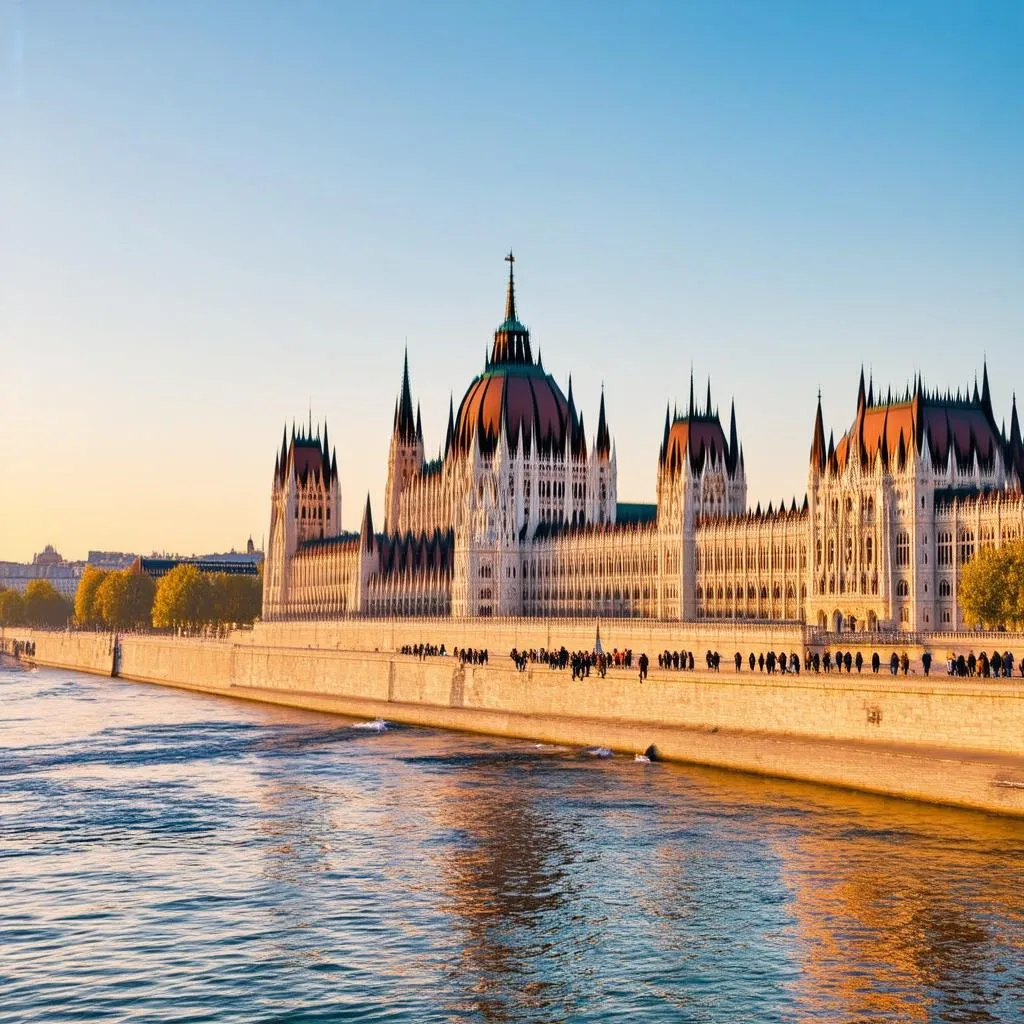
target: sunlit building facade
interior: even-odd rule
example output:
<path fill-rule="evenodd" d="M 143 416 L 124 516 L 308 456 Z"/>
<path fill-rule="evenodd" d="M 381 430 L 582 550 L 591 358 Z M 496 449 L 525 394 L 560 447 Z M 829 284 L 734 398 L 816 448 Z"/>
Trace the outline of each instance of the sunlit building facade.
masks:
<path fill-rule="evenodd" d="M 813 429 L 807 496 L 786 506 L 748 509 L 745 464 L 733 407 L 726 432 L 709 390 L 702 401 L 691 390 L 685 408 L 667 412 L 658 454 L 656 502 L 639 504 L 618 501 L 616 453 L 602 392 L 592 441 L 569 382 L 566 393 L 533 354 L 529 331 L 518 318 L 511 253 L 506 308 L 482 373 L 471 382 L 457 410 L 452 402 L 441 456 L 428 462 L 406 360 L 394 413 L 382 523 L 376 530 L 368 497 L 359 532 L 342 533 L 337 461 L 324 430 L 294 430 L 283 438 L 274 471 L 264 593 L 264 619 L 364 616 L 609 616 L 685 620 L 708 618 L 797 621 L 832 630 L 956 630 L 963 626 L 956 599 L 959 571 L 978 549 L 1020 537 L 1024 526 L 1024 451 L 1014 398 L 1009 432 L 996 426 L 986 368 L 972 392 L 939 395 L 918 380 L 902 395 L 877 396 L 861 375 L 855 421 L 839 442 L 825 436 L 820 396 Z"/>

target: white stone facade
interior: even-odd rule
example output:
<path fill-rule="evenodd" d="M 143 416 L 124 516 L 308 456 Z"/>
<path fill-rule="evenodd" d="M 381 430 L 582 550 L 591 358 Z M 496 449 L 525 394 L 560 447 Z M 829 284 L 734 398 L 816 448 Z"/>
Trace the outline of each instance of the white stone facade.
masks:
<path fill-rule="evenodd" d="M 338 618 L 348 616 L 615 616 L 666 620 L 735 619 L 808 623 L 829 630 L 955 631 L 964 627 L 956 599 L 959 569 L 981 546 L 1001 544 L 1024 534 L 1024 456 L 1015 402 L 1008 436 L 995 426 L 986 370 L 982 390 L 966 396 L 928 394 L 920 381 L 904 395 L 876 400 L 861 381 L 856 422 L 838 444 L 825 442 L 820 400 L 812 443 L 807 496 L 799 505 L 750 511 L 734 411 L 727 438 L 711 399 L 695 403 L 692 384 L 686 411 L 665 416 L 654 505 L 629 505 L 617 501 L 617 464 L 602 393 L 597 431 L 590 445 L 570 387 L 567 397 L 531 354 L 529 332 L 517 319 L 511 265 L 506 313 L 483 373 L 473 381 L 457 412 L 451 406 L 443 457 L 426 463 L 419 411 L 414 415 L 407 359 L 389 453 L 383 532 L 375 533 L 368 498 L 359 534 L 340 532 L 341 498 L 333 454 L 311 427 L 285 440 L 275 468 L 264 596 L 264 619 Z"/>

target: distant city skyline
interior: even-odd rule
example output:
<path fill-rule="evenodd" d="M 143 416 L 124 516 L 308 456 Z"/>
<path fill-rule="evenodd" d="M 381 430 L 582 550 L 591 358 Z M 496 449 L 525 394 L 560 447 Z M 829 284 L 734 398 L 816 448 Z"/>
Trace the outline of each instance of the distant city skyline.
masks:
<path fill-rule="evenodd" d="M 406 344 L 429 457 L 443 444 L 449 409 L 481 369 L 504 306 L 505 253 L 515 249 L 519 310 L 550 373 L 573 390 L 592 439 L 602 385 L 620 462 L 619 501 L 652 501 L 666 406 L 686 404 L 691 371 L 726 416 L 733 398 L 746 456 L 750 505 L 804 495 L 816 393 L 822 390 L 825 425 L 839 436 L 853 421 L 861 365 L 883 393 L 923 374 L 931 388 L 971 388 L 987 356 L 996 418 L 1009 420 L 1012 393 L 1024 379 L 1024 64 L 1024 5 L 656 4 L 285 4 L 225 2 L 164 5 L 7 3 L 0 11 L 3 64 L 0 135 L 0 336 L 2 347 L 0 559 L 28 560 L 50 542 L 71 560 L 92 549 L 220 551 L 265 539 L 274 455 L 293 420 L 327 423 L 338 452 L 343 527 L 357 530 L 367 493 L 382 512 L 385 462 Z"/>

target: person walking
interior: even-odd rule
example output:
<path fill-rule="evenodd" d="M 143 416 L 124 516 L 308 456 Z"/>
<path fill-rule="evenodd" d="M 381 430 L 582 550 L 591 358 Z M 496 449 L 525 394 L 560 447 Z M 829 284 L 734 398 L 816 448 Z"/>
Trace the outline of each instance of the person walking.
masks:
<path fill-rule="evenodd" d="M 930 669 L 932 662 L 932 654 L 928 651 L 924 651 L 921 658 L 923 671 L 926 677 L 930 675 Z"/>
<path fill-rule="evenodd" d="M 641 683 L 647 678 L 648 670 L 648 658 L 645 652 L 642 652 L 638 658 L 639 678 Z"/>

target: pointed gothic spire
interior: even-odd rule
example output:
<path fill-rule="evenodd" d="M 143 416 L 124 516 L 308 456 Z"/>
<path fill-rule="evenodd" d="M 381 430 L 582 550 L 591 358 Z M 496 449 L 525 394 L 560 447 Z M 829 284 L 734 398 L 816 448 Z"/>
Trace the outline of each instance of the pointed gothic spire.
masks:
<path fill-rule="evenodd" d="M 1016 403 L 1016 397 L 1014 392 L 1013 399 L 1008 447 L 1009 459 L 1017 473 L 1019 483 L 1024 486 L 1024 444 L 1022 440 L 1021 430 Z"/>
<path fill-rule="evenodd" d="M 868 407 L 873 406 L 874 402 L 873 379 L 873 372 L 869 372 L 869 380 L 867 398 L 867 403 Z"/>
<path fill-rule="evenodd" d="M 597 431 L 595 440 L 597 453 L 601 456 L 607 457 L 610 453 L 611 444 L 609 431 L 607 425 L 605 406 L 604 388 L 602 384 Z"/>
<path fill-rule="evenodd" d="M 372 550 L 374 537 L 370 496 L 368 492 L 360 532 L 360 540 L 362 545 L 365 550 Z"/>
<path fill-rule="evenodd" d="M 410 443 L 416 441 L 416 430 L 411 393 L 408 364 L 408 351 L 406 347 L 404 358 L 402 387 L 398 404 L 396 410 L 395 431 L 403 442 Z"/>
<path fill-rule="evenodd" d="M 693 369 L 691 364 L 690 385 L 690 392 L 688 412 L 688 418 L 692 418 L 695 413 L 694 382 Z"/>
<path fill-rule="evenodd" d="M 667 402 L 664 430 L 660 454 L 660 462 L 664 462 L 667 451 L 671 422 L 669 406 Z"/>
<path fill-rule="evenodd" d="M 449 416 L 444 451 L 446 457 L 453 442 L 455 430 L 454 425 L 454 417 L 453 396 L 450 396 Z"/>
<path fill-rule="evenodd" d="M 987 371 L 987 357 L 983 362 L 983 373 L 981 397 L 982 408 L 989 417 L 992 418 L 992 408 L 991 395 L 988 372 Z"/>
<path fill-rule="evenodd" d="M 821 391 L 818 395 L 818 402 L 813 433 L 812 444 L 810 452 L 810 466 L 820 472 L 824 470 L 827 458 L 823 426 L 823 421 L 821 401 Z"/>
<path fill-rule="evenodd" d="M 514 278 L 514 266 L 515 258 L 511 249 L 505 259 L 509 264 L 509 280 L 507 288 L 507 292 L 505 316 L 506 321 L 513 321 L 517 319 L 515 301 Z"/>
<path fill-rule="evenodd" d="M 706 410 L 706 414 L 709 418 L 712 414 L 711 389 L 710 378 L 708 378 L 707 387 Z"/>
<path fill-rule="evenodd" d="M 734 475 L 737 466 L 738 456 L 738 439 L 736 423 L 735 406 L 734 399 L 731 404 L 730 417 L 730 424 L 729 445 L 726 465 L 730 476 Z"/>
<path fill-rule="evenodd" d="M 864 369 L 862 364 L 860 375 L 857 402 L 857 407 L 859 413 L 866 407 L 867 401 L 866 395 Z"/>
<path fill-rule="evenodd" d="M 422 444 L 423 440 L 423 435 L 421 414 L 420 405 L 421 404 L 417 403 L 416 420 L 416 435 L 418 442 Z"/>

